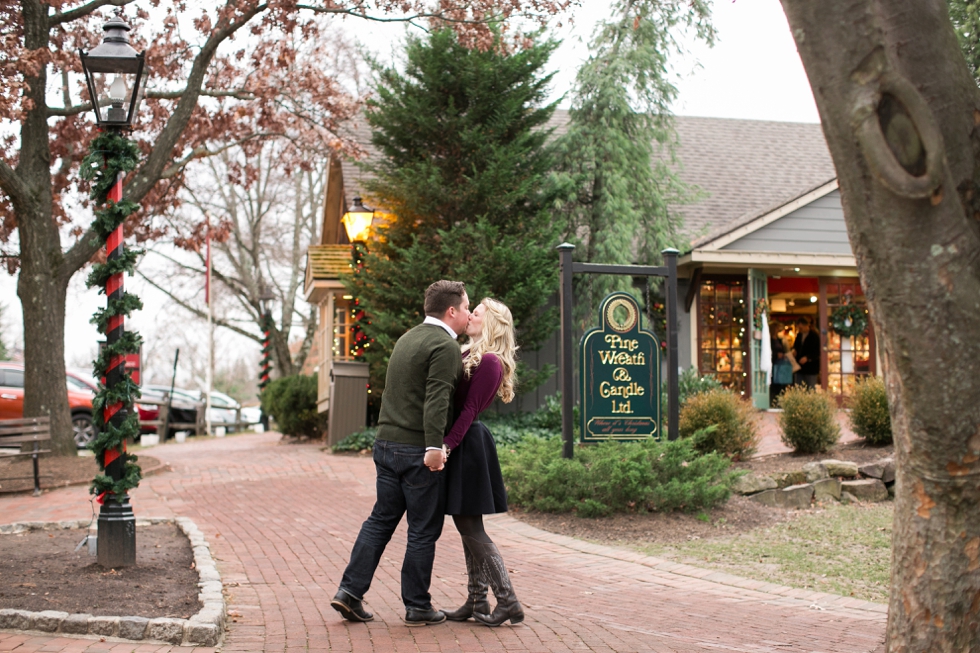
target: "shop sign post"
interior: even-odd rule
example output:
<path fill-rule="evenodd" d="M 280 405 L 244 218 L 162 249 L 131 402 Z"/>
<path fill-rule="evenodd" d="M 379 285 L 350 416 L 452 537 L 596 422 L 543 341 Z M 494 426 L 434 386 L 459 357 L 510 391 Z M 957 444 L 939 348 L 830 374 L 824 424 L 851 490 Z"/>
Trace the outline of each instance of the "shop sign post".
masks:
<path fill-rule="evenodd" d="M 626 292 L 613 292 L 605 298 L 600 307 L 600 327 L 591 330 L 583 336 L 580 346 L 581 376 L 581 441 L 587 443 L 611 440 L 621 441 L 660 438 L 661 409 L 660 348 L 658 338 L 641 326 L 642 314 L 636 300 Z"/>

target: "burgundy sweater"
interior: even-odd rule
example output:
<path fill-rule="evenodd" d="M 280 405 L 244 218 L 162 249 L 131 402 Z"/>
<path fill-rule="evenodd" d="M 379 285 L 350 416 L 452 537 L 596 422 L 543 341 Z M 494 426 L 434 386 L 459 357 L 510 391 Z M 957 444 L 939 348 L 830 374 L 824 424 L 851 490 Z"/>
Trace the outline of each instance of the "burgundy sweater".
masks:
<path fill-rule="evenodd" d="M 503 379 L 503 368 L 497 356 L 489 352 L 484 354 L 480 363 L 472 372 L 469 378 L 462 377 L 456 390 L 454 402 L 458 416 L 444 442 L 451 449 L 455 449 L 463 440 L 469 428 L 478 415 L 492 403 Z"/>

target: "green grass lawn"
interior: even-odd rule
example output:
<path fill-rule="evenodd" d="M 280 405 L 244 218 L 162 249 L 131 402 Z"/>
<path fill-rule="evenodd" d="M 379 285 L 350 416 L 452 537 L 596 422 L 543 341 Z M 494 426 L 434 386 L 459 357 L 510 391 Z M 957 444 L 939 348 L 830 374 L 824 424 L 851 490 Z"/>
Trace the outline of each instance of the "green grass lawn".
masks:
<path fill-rule="evenodd" d="M 644 553 L 677 562 L 716 569 L 740 576 L 784 585 L 887 603 L 890 574 L 893 502 L 876 504 L 831 505 L 799 515 L 776 526 L 724 538 L 704 539 L 669 545 L 652 544 L 639 547 Z"/>

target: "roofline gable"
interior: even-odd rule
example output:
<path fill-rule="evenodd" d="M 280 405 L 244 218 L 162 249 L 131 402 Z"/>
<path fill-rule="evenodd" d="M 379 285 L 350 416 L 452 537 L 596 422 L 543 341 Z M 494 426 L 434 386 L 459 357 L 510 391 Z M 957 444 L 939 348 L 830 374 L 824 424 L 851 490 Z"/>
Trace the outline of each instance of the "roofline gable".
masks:
<path fill-rule="evenodd" d="M 762 213 L 747 219 L 738 220 L 725 226 L 715 235 L 710 235 L 695 242 L 690 251 L 716 251 L 776 221 L 792 212 L 825 196 L 839 188 L 838 178 L 833 179 L 782 204 L 773 209 L 768 209 Z"/>

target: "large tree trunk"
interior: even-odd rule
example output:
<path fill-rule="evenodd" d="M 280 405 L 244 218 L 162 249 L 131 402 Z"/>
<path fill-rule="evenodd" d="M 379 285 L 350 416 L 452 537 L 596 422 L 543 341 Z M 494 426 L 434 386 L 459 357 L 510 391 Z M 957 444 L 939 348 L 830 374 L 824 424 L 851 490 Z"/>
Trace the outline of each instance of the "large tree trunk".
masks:
<path fill-rule="evenodd" d="M 892 582 L 887 633 L 889 652 L 959 652 L 980 650 L 980 441 L 980 383 L 977 379 L 980 345 L 980 218 L 977 155 L 980 150 L 980 93 L 959 51 L 944 0 L 781 0 L 810 81 L 839 178 L 849 236 L 881 345 L 895 437 L 898 471 L 893 538 Z"/>
<path fill-rule="evenodd" d="M 47 119 L 45 99 L 46 69 L 42 67 L 37 77 L 27 77 L 29 88 L 26 94 L 35 105 L 22 124 L 21 143 L 17 173 L 26 186 L 27 197 L 15 199 L 22 266 L 18 280 L 18 295 L 22 304 L 24 324 L 25 362 L 24 415 L 28 417 L 51 416 L 52 450 L 62 455 L 76 455 L 67 396 L 64 344 L 64 322 L 67 287 L 70 274 L 65 272 L 59 230 L 54 220 Z M 25 44 L 29 49 L 46 49 L 48 45 L 47 6 L 33 0 L 25 0 L 22 4 L 24 14 Z"/>

